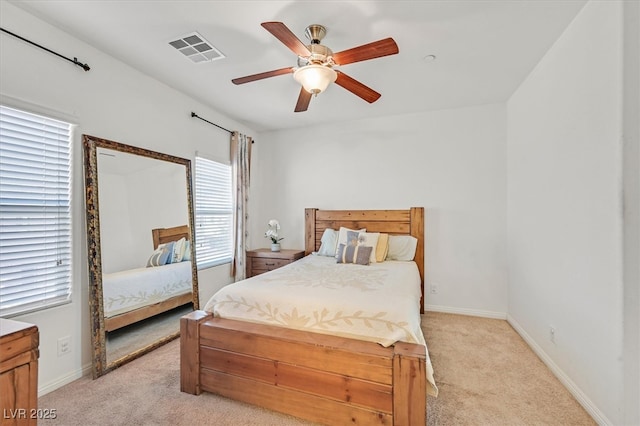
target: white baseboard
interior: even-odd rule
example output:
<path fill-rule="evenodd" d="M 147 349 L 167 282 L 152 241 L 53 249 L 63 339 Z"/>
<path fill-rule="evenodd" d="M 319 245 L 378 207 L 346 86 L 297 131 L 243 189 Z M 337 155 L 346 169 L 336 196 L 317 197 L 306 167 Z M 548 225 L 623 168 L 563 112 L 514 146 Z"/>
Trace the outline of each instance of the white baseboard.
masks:
<path fill-rule="evenodd" d="M 436 305 L 431 305 L 427 304 L 425 307 L 425 311 L 439 312 L 464 315 L 481 317 L 506 320 L 507 318 L 507 314 L 502 312 L 498 312 L 463 308 L 451 307 Z"/>
<path fill-rule="evenodd" d="M 507 321 L 531 348 L 558 379 L 600 426 L 603 426 L 614 425 L 597 407 L 586 395 L 564 372 L 546 353 L 536 342 L 518 323 L 513 317 L 507 314 Z"/>
<path fill-rule="evenodd" d="M 38 392 L 38 397 L 43 396 L 51 392 L 84 376 L 91 374 L 91 364 L 83 366 L 82 370 L 78 370 L 57 379 L 53 381 L 43 385 L 39 387 Z"/>

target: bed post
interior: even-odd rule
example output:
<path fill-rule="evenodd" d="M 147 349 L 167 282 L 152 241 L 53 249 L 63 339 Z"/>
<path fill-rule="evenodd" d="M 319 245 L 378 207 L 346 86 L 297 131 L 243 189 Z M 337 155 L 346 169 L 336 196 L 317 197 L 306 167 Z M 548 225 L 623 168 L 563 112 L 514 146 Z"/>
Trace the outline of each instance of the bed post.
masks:
<path fill-rule="evenodd" d="M 316 249 L 316 214 L 317 208 L 305 208 L 305 256 L 306 256 L 317 250 Z"/>
<path fill-rule="evenodd" d="M 200 378 L 200 362 L 199 339 L 200 323 L 212 317 L 212 314 L 199 310 L 183 316 L 180 320 L 180 386 L 182 392 L 198 395 L 201 393 Z"/>
<path fill-rule="evenodd" d="M 393 425 L 425 425 L 427 420 L 426 407 L 426 354 L 424 346 L 413 345 L 402 342 L 396 342 L 394 347 L 393 370 Z"/>
<path fill-rule="evenodd" d="M 410 234 L 414 237 L 418 239 L 415 256 L 416 263 L 418 267 L 421 280 L 421 289 L 420 312 L 422 315 L 424 312 L 424 289 L 425 285 L 424 244 L 425 240 L 424 213 L 424 207 L 412 207 L 410 210 L 410 224 L 411 222 Z"/>

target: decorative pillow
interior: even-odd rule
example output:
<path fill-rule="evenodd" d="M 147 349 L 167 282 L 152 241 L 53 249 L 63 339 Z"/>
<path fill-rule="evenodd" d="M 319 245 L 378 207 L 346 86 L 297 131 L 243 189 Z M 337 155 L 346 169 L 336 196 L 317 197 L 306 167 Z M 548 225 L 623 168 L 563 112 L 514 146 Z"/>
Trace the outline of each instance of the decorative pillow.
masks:
<path fill-rule="evenodd" d="M 172 262 L 173 252 L 173 248 L 175 244 L 175 242 L 168 242 L 170 243 L 165 243 L 164 246 L 168 253 L 167 259 L 165 264 L 171 264 Z"/>
<path fill-rule="evenodd" d="M 380 233 L 376 247 L 375 255 L 376 259 L 376 262 L 383 262 L 387 258 L 387 254 L 389 246 L 389 234 L 384 233 Z"/>
<path fill-rule="evenodd" d="M 184 256 L 186 239 L 184 237 L 179 240 L 174 242 L 172 251 L 171 260 L 166 263 L 177 263 L 182 262 Z"/>
<path fill-rule="evenodd" d="M 338 252 L 337 263 L 348 263 L 364 265 L 369 265 L 370 261 L 370 257 L 374 247 L 367 246 L 348 244 L 350 245 L 340 244 L 338 247 Z"/>
<path fill-rule="evenodd" d="M 182 259 L 182 261 L 190 261 L 191 259 L 191 242 L 188 240 L 186 240 L 184 246 L 184 255 Z"/>
<path fill-rule="evenodd" d="M 147 263 L 147 267 L 161 266 L 170 263 L 171 256 L 173 252 L 173 248 L 174 242 L 164 244 L 160 244 L 152 254 Z"/>
<path fill-rule="evenodd" d="M 336 247 L 337 249 L 341 243 L 342 244 L 347 245 L 347 233 L 349 232 L 353 232 L 357 233 L 362 232 L 366 232 L 366 229 L 355 230 L 343 227 L 340 227 Z M 336 249 L 336 253 L 335 255 L 337 259 L 338 254 Z"/>
<path fill-rule="evenodd" d="M 330 228 L 326 228 L 321 239 L 321 245 L 318 251 L 317 255 L 324 256 L 335 257 L 336 253 L 337 244 L 338 238 L 338 231 Z"/>
<path fill-rule="evenodd" d="M 379 239 L 380 233 L 373 233 L 359 232 L 357 242 L 358 246 L 367 246 L 372 248 L 370 255 L 370 263 L 376 263 L 377 259 L 376 258 L 376 249 Z"/>
<path fill-rule="evenodd" d="M 387 260 L 411 261 L 414 259 L 417 245 L 417 240 L 414 236 L 403 235 L 399 236 L 393 235 L 389 235 L 389 247 L 387 256 Z"/>

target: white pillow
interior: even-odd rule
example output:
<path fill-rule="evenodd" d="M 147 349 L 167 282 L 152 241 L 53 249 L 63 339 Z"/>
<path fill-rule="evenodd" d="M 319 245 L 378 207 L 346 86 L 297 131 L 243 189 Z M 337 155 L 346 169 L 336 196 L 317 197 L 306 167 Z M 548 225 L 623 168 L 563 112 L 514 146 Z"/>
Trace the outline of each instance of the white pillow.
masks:
<path fill-rule="evenodd" d="M 406 235 L 389 235 L 389 247 L 386 259 L 389 260 L 411 261 L 414 259 L 418 240 L 415 237 Z"/>
<path fill-rule="evenodd" d="M 182 259 L 182 261 L 190 261 L 191 259 L 191 245 L 190 240 L 186 240 L 184 246 L 184 255 Z"/>
<path fill-rule="evenodd" d="M 361 229 L 359 230 L 355 230 L 343 227 L 340 227 L 336 247 L 336 251 L 335 256 L 337 259 L 337 247 L 341 244 L 347 245 L 347 232 L 351 231 L 352 232 L 366 232 L 366 228 Z"/>
<path fill-rule="evenodd" d="M 173 248 L 171 256 L 171 261 L 166 263 L 177 263 L 182 262 L 185 252 L 186 238 L 183 237 L 179 240 L 174 242 Z"/>
<path fill-rule="evenodd" d="M 321 245 L 316 255 L 334 257 L 336 254 L 337 245 L 338 237 L 338 231 L 330 228 L 326 228 L 321 239 Z"/>

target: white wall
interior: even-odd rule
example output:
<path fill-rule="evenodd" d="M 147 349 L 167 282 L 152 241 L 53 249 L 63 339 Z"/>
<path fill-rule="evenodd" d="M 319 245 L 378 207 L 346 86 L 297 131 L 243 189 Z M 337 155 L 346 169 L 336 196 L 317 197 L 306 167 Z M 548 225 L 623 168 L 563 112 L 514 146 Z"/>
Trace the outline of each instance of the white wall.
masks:
<path fill-rule="evenodd" d="M 640 425 L 640 2 L 624 2 L 624 34 L 623 49 L 624 53 L 623 82 L 623 172 L 624 218 L 624 342 L 623 362 L 624 366 L 624 404 L 625 408 L 624 423 Z"/>
<path fill-rule="evenodd" d="M 508 187 L 509 319 L 553 368 L 600 423 L 622 424 L 622 304 L 623 296 L 622 273 L 621 131 L 622 115 L 622 7 L 620 2 L 589 2 L 508 102 Z M 550 338 L 550 327 L 555 327 L 555 345 Z"/>
<path fill-rule="evenodd" d="M 304 248 L 304 209 L 308 207 L 327 209 L 401 209 L 416 206 L 426 207 L 426 285 L 438 284 L 438 294 L 426 293 L 427 309 L 446 311 L 453 307 L 458 311 L 505 318 L 507 310 L 506 265 L 506 113 L 504 104 L 482 106 L 416 114 L 261 134 L 254 146 L 260 160 L 253 168 L 250 227 L 252 248 L 268 246 L 264 236 L 267 221 L 272 218 L 280 219 L 283 248 Z"/>
<path fill-rule="evenodd" d="M 100 225 L 102 265 L 103 274 L 144 267 L 154 249 L 152 233 L 152 229 L 185 225 L 189 224 L 187 204 L 188 199 L 184 165 L 139 157 L 140 161 L 146 160 L 155 166 L 141 170 L 119 174 L 107 173 L 98 154 L 98 167 L 100 178 L 99 187 Z"/>
<path fill-rule="evenodd" d="M 104 275 L 122 270 L 135 268 L 142 266 L 134 262 L 136 244 L 131 222 L 132 213 L 129 203 L 122 201 L 123 195 L 128 193 L 125 176 L 108 173 L 100 171 L 99 193 L 100 221 L 101 265 Z"/>
<path fill-rule="evenodd" d="M 0 4 L 0 23 L 2 27 L 48 47 L 76 57 L 92 66 L 89 72 L 6 34 L 0 35 L 0 87 L 1 101 L 11 106 L 21 107 L 37 113 L 47 113 L 77 124 L 73 150 L 73 301 L 69 304 L 39 312 L 13 318 L 37 324 L 40 331 L 40 354 L 39 389 L 42 394 L 81 376 L 83 368 L 89 368 L 91 347 L 89 319 L 87 259 L 84 208 L 83 172 L 80 135 L 84 133 L 193 160 L 197 150 L 219 158 L 229 158 L 229 134 L 190 116 L 191 111 L 229 128 L 252 134 L 251 130 L 117 61 L 101 52 L 22 11 L 4 0 Z M 199 276 L 201 300 L 206 300 L 217 288 L 230 282 L 228 265 L 200 271 Z M 57 338 L 71 336 L 72 353 L 57 357 Z"/>

